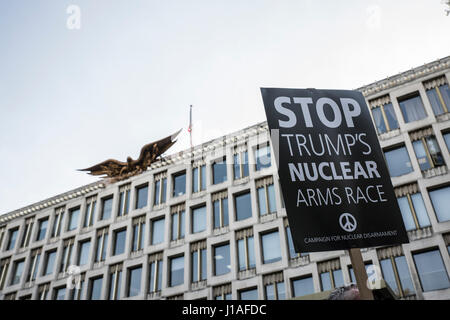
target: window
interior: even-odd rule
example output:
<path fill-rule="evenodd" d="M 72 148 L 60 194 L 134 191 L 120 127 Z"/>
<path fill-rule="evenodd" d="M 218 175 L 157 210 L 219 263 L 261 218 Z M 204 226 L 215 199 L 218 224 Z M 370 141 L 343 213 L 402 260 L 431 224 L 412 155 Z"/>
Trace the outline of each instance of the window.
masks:
<path fill-rule="evenodd" d="M 274 232 L 266 233 L 261 235 L 261 240 L 263 255 L 263 262 L 264 264 L 276 262 L 281 260 L 281 252 L 279 235 L 278 230 Z"/>
<path fill-rule="evenodd" d="M 191 249 L 192 275 L 191 273 L 192 282 L 198 282 L 206 279 L 207 274 L 206 246 L 206 241 L 201 241 L 195 243 L 191 245 Z"/>
<path fill-rule="evenodd" d="M 298 297 L 306 295 L 313 294 L 314 290 L 313 279 L 311 275 L 308 276 L 292 280 L 292 285 L 293 293 L 294 297 Z"/>
<path fill-rule="evenodd" d="M 67 229 L 67 231 L 72 231 L 76 229 L 77 229 L 78 225 L 80 210 L 79 206 L 78 208 L 70 209 L 69 212 L 69 223 Z"/>
<path fill-rule="evenodd" d="M 4 295 L 4 300 L 7 301 L 12 301 L 16 300 L 16 294 L 18 293 L 14 292 L 13 293 L 9 293 Z"/>
<path fill-rule="evenodd" d="M 212 195 L 213 211 L 214 229 L 221 228 L 229 225 L 228 202 L 228 193 L 225 189 L 225 191 L 219 192 Z"/>
<path fill-rule="evenodd" d="M 213 176 L 213 184 L 218 184 L 223 182 L 227 180 L 227 170 L 226 159 L 224 158 L 220 160 L 215 162 L 212 166 Z"/>
<path fill-rule="evenodd" d="M 108 197 L 110 198 L 106 198 L 102 199 L 102 204 L 101 219 L 99 220 L 107 220 L 111 217 L 112 207 L 113 197 Z"/>
<path fill-rule="evenodd" d="M 89 254 L 91 241 L 89 240 L 85 241 L 83 241 L 79 243 L 79 249 L 78 264 L 79 266 L 83 266 L 86 265 L 89 261 Z"/>
<path fill-rule="evenodd" d="M 235 180 L 244 178 L 249 176 L 248 155 L 248 151 L 244 149 L 244 150 L 239 151 L 235 149 L 233 157 L 233 161 L 234 177 Z"/>
<path fill-rule="evenodd" d="M 63 252 L 60 263 L 59 272 L 61 273 L 67 271 L 67 269 L 71 263 L 73 249 L 74 243 L 74 238 L 72 238 L 64 240 L 63 245 Z"/>
<path fill-rule="evenodd" d="M 290 228 L 288 224 L 288 220 L 286 219 L 284 219 L 284 223 L 286 232 L 290 259 L 294 259 L 302 256 L 306 256 L 309 254 L 308 253 L 301 252 L 303 253 L 297 253 L 295 250 L 295 249 L 291 232 Z"/>
<path fill-rule="evenodd" d="M 161 251 L 160 253 L 152 254 L 149 258 L 150 275 L 149 278 L 149 293 L 161 291 L 162 287 L 162 282 L 163 264 L 162 257 L 163 259 L 163 254 Z"/>
<path fill-rule="evenodd" d="M 256 149 L 255 153 L 256 165 L 255 170 L 258 171 L 262 169 L 267 168 L 271 166 L 271 153 L 269 144 L 264 146 L 261 146 Z"/>
<path fill-rule="evenodd" d="M 19 261 L 15 261 L 13 267 L 13 274 L 10 285 L 15 285 L 20 283 L 22 277 L 24 266 L 24 264 L 25 260 L 21 260 Z"/>
<path fill-rule="evenodd" d="M 102 287 L 103 277 L 96 277 L 98 278 L 94 278 L 90 279 L 90 286 L 88 298 L 90 300 L 100 300 L 101 298 L 101 293 Z"/>
<path fill-rule="evenodd" d="M 86 199 L 86 206 L 84 218 L 83 227 L 87 227 L 92 226 L 95 219 L 96 201 L 97 203 L 96 198 L 98 196 L 93 196 Z"/>
<path fill-rule="evenodd" d="M 256 185 L 258 197 L 258 202 L 259 212 L 260 216 L 276 212 L 275 189 L 274 191 L 273 177 L 271 176 L 256 181 Z"/>
<path fill-rule="evenodd" d="M 192 179 L 192 187 L 193 193 L 199 192 L 205 190 L 206 188 L 206 165 L 200 165 L 199 163 L 195 163 L 193 168 L 192 171 L 193 176 Z"/>
<path fill-rule="evenodd" d="M 57 251 L 55 250 L 51 251 L 48 251 L 46 254 L 45 264 L 44 271 L 44 276 L 52 274 L 54 272 L 56 255 Z"/>
<path fill-rule="evenodd" d="M 217 276 L 226 274 L 230 272 L 231 271 L 230 252 L 230 247 L 228 243 L 227 244 L 219 245 L 213 247 L 214 249 L 214 275 Z"/>
<path fill-rule="evenodd" d="M 409 95 L 398 99 L 399 104 L 402 112 L 405 123 L 416 121 L 423 119 L 427 117 L 421 98 L 418 92 Z"/>
<path fill-rule="evenodd" d="M 230 283 L 228 284 L 227 284 L 219 286 L 213 288 L 213 292 L 214 300 L 232 300 L 232 296 L 231 283 Z"/>
<path fill-rule="evenodd" d="M 73 289 L 70 289 L 69 294 L 69 300 L 81 300 L 83 290 L 85 281 L 85 274 L 83 273 L 84 274 L 80 274 L 79 277 L 75 277 L 72 279 Z"/>
<path fill-rule="evenodd" d="M 2 290 L 4 286 L 5 282 L 6 276 L 7 275 L 10 263 L 10 258 L 6 258 L 2 260 L 0 260 L 0 290 Z"/>
<path fill-rule="evenodd" d="M 96 255 L 95 262 L 98 262 L 103 261 L 106 259 L 106 255 L 108 242 L 108 227 L 101 229 L 100 228 L 97 232 L 96 251 Z"/>
<path fill-rule="evenodd" d="M 395 247 L 391 247 L 380 249 L 377 251 L 380 263 L 383 278 L 398 297 L 403 297 L 409 296 L 415 294 L 415 290 L 411 278 L 405 256 L 403 255 L 402 246 L 397 246 Z"/>
<path fill-rule="evenodd" d="M 413 171 L 410 159 L 406 148 L 404 146 L 386 151 L 384 153 L 388 168 L 391 177 L 395 177 L 407 174 Z"/>
<path fill-rule="evenodd" d="M 136 209 L 140 209 L 146 207 L 148 202 L 148 184 L 142 186 L 140 186 L 136 188 Z"/>
<path fill-rule="evenodd" d="M 143 216 L 133 219 L 133 233 L 132 252 L 134 252 L 143 249 L 145 236 L 145 216 Z"/>
<path fill-rule="evenodd" d="M 286 293 L 284 281 L 282 272 L 266 275 L 263 278 L 263 282 L 265 290 L 265 294 L 266 300 L 285 300 L 286 298 Z"/>
<path fill-rule="evenodd" d="M 450 192 L 450 186 L 445 186 L 433 190 L 429 190 L 429 194 L 436 216 L 439 222 L 444 222 L 450 220 L 450 196 L 449 198 Z"/>
<path fill-rule="evenodd" d="M 450 107 L 450 90 L 444 74 L 438 78 L 432 79 L 424 83 L 424 87 L 426 88 L 426 92 L 434 113 L 436 116 L 445 113 L 447 113 Z"/>
<path fill-rule="evenodd" d="M 437 142 L 435 138 L 432 134 L 432 128 L 422 129 L 422 130 L 411 133 L 410 135 L 415 153 L 421 170 L 424 171 L 439 166 L 444 165 L 444 162 L 441 151 Z"/>
<path fill-rule="evenodd" d="M 206 230 L 206 204 L 202 206 L 197 208 L 192 209 L 192 233 L 196 233 L 201 232 Z"/>
<path fill-rule="evenodd" d="M 122 230 L 115 231 L 114 234 L 114 241 L 113 256 L 123 254 L 125 251 L 126 233 L 126 229 L 120 229 Z"/>
<path fill-rule="evenodd" d="M 184 256 L 178 256 L 180 257 L 175 257 L 169 258 L 170 267 L 170 271 L 169 286 L 171 287 L 183 284 L 184 282 Z"/>
<path fill-rule="evenodd" d="M 56 209 L 55 210 L 55 217 L 53 223 L 51 235 L 52 239 L 53 237 L 57 237 L 60 235 L 61 231 L 61 227 L 63 223 L 64 214 L 65 210 L 65 207 L 61 207 Z"/>
<path fill-rule="evenodd" d="M 396 117 L 392 103 L 391 103 L 389 95 L 375 99 L 369 102 L 372 113 L 373 118 L 379 135 L 390 131 L 399 128 L 398 122 Z"/>
<path fill-rule="evenodd" d="M 167 172 L 164 172 L 157 175 L 155 175 L 155 188 L 154 201 L 154 205 L 159 205 L 166 202 L 167 179 Z"/>
<path fill-rule="evenodd" d="M 444 139 L 448 150 L 450 153 L 450 132 L 446 132 L 448 133 L 444 133 L 443 136 Z"/>
<path fill-rule="evenodd" d="M 42 248 L 38 248 L 31 251 L 31 260 L 30 265 L 26 279 L 26 282 L 34 281 L 36 278 L 38 273 L 39 267 L 40 257 L 41 259 Z"/>
<path fill-rule="evenodd" d="M 176 174 L 173 175 L 173 196 L 175 197 L 180 196 L 185 194 L 186 190 L 186 173 L 184 172 Z"/>
<path fill-rule="evenodd" d="M 236 220 L 239 221 L 249 218 L 252 216 L 251 200 L 250 192 L 247 192 L 242 194 L 234 196 L 236 197 L 235 198 Z"/>
<path fill-rule="evenodd" d="M 66 291 L 66 287 L 58 287 L 60 288 L 55 288 L 54 291 L 53 296 L 53 300 L 65 300 Z"/>
<path fill-rule="evenodd" d="M 120 298 L 121 294 L 122 264 L 117 264 L 112 266 L 111 266 L 110 270 L 109 285 L 109 292 L 108 299 L 111 300 L 117 300 Z"/>
<path fill-rule="evenodd" d="M 9 230 L 9 234 L 7 247 L 6 250 L 8 251 L 14 249 L 16 243 L 19 230 L 18 226 L 17 228 L 11 229 Z"/>
<path fill-rule="evenodd" d="M 247 289 L 241 290 L 239 292 L 239 296 L 240 300 L 258 300 L 258 291 L 256 287 L 254 288 Z"/>
<path fill-rule="evenodd" d="M 320 279 L 321 287 L 322 291 L 332 290 L 332 289 L 340 287 L 344 285 L 343 274 L 341 268 L 339 259 L 321 262 L 317 264 Z"/>
<path fill-rule="evenodd" d="M 25 224 L 25 230 L 23 234 L 21 243 L 20 247 L 23 248 L 28 246 L 29 244 L 31 234 L 34 223 L 34 217 L 32 218 L 26 219 Z M 1 243 L 1 238 L 0 240 L 0 245 Z"/>
<path fill-rule="evenodd" d="M 69 294 L 69 300 L 81 300 L 83 290 L 85 282 L 85 274 L 83 273 L 84 274 L 80 274 L 79 277 L 75 277 L 72 279 L 73 289 L 70 289 Z"/>
<path fill-rule="evenodd" d="M 424 292 L 449 288 L 450 286 L 449 278 L 440 253 L 439 250 L 436 249 L 425 252 L 413 254 L 414 260 L 419 277 L 422 288 Z"/>
<path fill-rule="evenodd" d="M 171 222 L 172 230 L 171 239 L 172 241 L 176 240 L 183 239 L 185 234 L 185 204 L 181 204 L 176 206 L 171 207 Z"/>
<path fill-rule="evenodd" d="M 163 218 L 152 220 L 152 227 L 151 231 L 152 237 L 151 244 L 154 245 L 164 242 L 164 235 L 165 223 L 165 219 L 163 216 Z"/>
<path fill-rule="evenodd" d="M 127 296 L 130 297 L 138 296 L 141 292 L 141 282 L 142 270 L 142 266 L 137 266 L 139 267 L 135 267 L 128 269 L 128 281 Z"/>
<path fill-rule="evenodd" d="M 41 300 L 46 300 L 50 297 L 48 297 L 50 285 L 50 283 L 45 283 L 47 284 L 43 284 L 38 287 L 38 299 Z"/>
<path fill-rule="evenodd" d="M 401 212 L 406 230 L 409 231 L 431 226 L 425 205 L 422 197 L 418 189 L 418 184 L 413 184 L 394 189 L 397 196 L 397 200 Z"/>
<path fill-rule="evenodd" d="M 39 220 L 38 225 L 38 230 L 36 238 L 36 241 L 40 241 L 44 239 L 45 238 L 48 226 L 48 216 L 47 218 L 41 219 Z"/>
<path fill-rule="evenodd" d="M 249 228 L 247 229 L 241 230 L 236 233 L 238 256 L 239 271 L 247 270 L 252 269 L 256 267 L 255 258 L 254 245 L 253 228 Z"/>
<path fill-rule="evenodd" d="M 130 199 L 130 194 L 131 184 L 125 184 L 127 185 L 122 185 L 119 189 L 119 197 L 118 216 L 120 216 L 118 217 L 127 215 L 129 213 Z"/>

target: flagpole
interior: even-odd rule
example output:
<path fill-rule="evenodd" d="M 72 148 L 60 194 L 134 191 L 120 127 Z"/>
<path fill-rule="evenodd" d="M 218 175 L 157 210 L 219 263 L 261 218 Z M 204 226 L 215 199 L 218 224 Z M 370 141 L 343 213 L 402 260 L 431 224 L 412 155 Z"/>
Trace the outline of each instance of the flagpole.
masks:
<path fill-rule="evenodd" d="M 190 134 L 190 144 L 191 148 L 193 148 L 192 135 L 192 105 L 190 105 L 190 115 L 189 126 L 188 130 Z"/>

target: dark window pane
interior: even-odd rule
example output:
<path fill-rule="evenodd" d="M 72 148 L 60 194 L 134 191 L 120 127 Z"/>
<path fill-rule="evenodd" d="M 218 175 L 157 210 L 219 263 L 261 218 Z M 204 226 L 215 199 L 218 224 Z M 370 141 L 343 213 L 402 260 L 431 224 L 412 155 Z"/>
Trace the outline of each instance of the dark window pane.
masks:
<path fill-rule="evenodd" d="M 416 226 L 414 220 L 407 197 L 405 196 L 397 199 L 404 223 L 405 227 L 407 231 L 414 230 L 416 229 Z"/>
<path fill-rule="evenodd" d="M 233 163 L 234 179 L 239 179 L 241 174 L 240 171 L 240 158 L 239 154 L 235 154 L 233 157 Z"/>
<path fill-rule="evenodd" d="M 430 198 L 439 223 L 440 222 L 450 221 L 450 185 L 445 187 L 429 191 Z"/>
<path fill-rule="evenodd" d="M 112 204 L 113 198 L 108 198 L 110 199 L 104 199 L 103 201 L 102 216 L 102 220 L 106 220 L 110 218 L 111 216 L 112 208 Z"/>
<path fill-rule="evenodd" d="M 258 199 L 259 207 L 259 211 L 260 215 L 264 215 L 268 213 L 267 210 L 266 202 L 265 189 L 266 188 L 262 187 L 257 189 Z"/>
<path fill-rule="evenodd" d="M 384 119 L 382 114 L 381 107 L 377 107 L 372 109 L 372 113 L 377 130 L 379 134 L 385 133 L 387 130 Z"/>
<path fill-rule="evenodd" d="M 173 190 L 173 195 L 174 197 L 179 196 L 185 194 L 186 184 L 186 174 L 184 173 L 179 175 L 174 175 L 173 178 L 174 185 Z"/>
<path fill-rule="evenodd" d="M 202 207 L 196 208 L 192 210 L 192 232 L 195 233 L 200 232 L 206 230 L 206 205 Z"/>
<path fill-rule="evenodd" d="M 80 208 L 76 208 L 78 209 L 71 210 L 69 216 L 69 220 L 68 231 L 70 231 L 75 230 L 78 226 L 78 222 L 80 210 Z"/>
<path fill-rule="evenodd" d="M 137 196 L 136 205 L 136 209 L 139 209 L 144 207 L 147 206 L 148 194 L 148 185 L 144 186 L 137 189 Z"/>
<path fill-rule="evenodd" d="M 420 95 L 417 95 L 401 101 L 398 101 L 406 124 L 407 123 L 414 121 L 420 120 L 426 118 L 426 114 Z"/>
<path fill-rule="evenodd" d="M 294 280 L 292 282 L 294 297 L 297 297 L 312 294 L 314 293 L 314 288 L 313 281 L 312 277 L 308 277 L 306 278 L 305 278 Z"/>
<path fill-rule="evenodd" d="M 102 282 L 103 278 L 99 278 L 91 280 L 91 287 L 90 300 L 100 300 L 101 298 Z"/>
<path fill-rule="evenodd" d="M 336 288 L 343 286 L 344 286 L 344 283 L 342 271 L 341 269 L 337 270 L 332 271 L 333 276 Z"/>
<path fill-rule="evenodd" d="M 431 164 L 428 160 L 428 157 L 423 144 L 421 140 L 413 141 L 413 145 L 414 149 L 420 168 L 422 171 L 427 170 L 431 168 Z"/>
<path fill-rule="evenodd" d="M 161 243 L 164 241 L 164 233 L 165 223 L 165 219 L 163 218 L 164 219 L 154 220 L 152 223 L 152 243 L 153 245 Z"/>
<path fill-rule="evenodd" d="M 292 236 L 290 229 L 290 227 L 286 227 L 286 231 L 288 239 L 289 254 L 291 259 L 296 258 L 297 256 L 297 254 L 294 248 L 294 246 Z"/>
<path fill-rule="evenodd" d="M 444 110 L 439 98 L 437 92 L 435 88 L 433 88 L 431 89 L 426 91 L 428 98 L 432 107 L 433 111 L 435 115 L 439 115 L 444 113 Z"/>
<path fill-rule="evenodd" d="M 163 178 L 165 179 L 162 179 L 162 188 L 161 203 L 165 203 L 166 201 L 167 182 L 167 178 Z"/>
<path fill-rule="evenodd" d="M 160 204 L 160 192 L 161 184 L 161 180 L 157 180 L 155 183 L 155 189 L 154 200 L 154 204 L 156 205 Z"/>
<path fill-rule="evenodd" d="M 322 291 L 332 290 L 332 286 L 330 274 L 329 272 L 322 272 L 324 273 L 320 273 L 320 277 L 322 289 Z"/>
<path fill-rule="evenodd" d="M 391 177 L 395 177 L 403 175 L 412 172 L 413 170 L 408 153 L 405 147 L 402 147 L 391 150 L 385 152 L 385 156 L 390 175 Z"/>
<path fill-rule="evenodd" d="M 141 291 L 141 283 L 142 267 L 138 267 L 140 268 L 135 268 L 130 270 L 129 273 L 129 289 L 128 296 L 131 297 L 139 295 Z"/>
<path fill-rule="evenodd" d="M 240 300 L 258 300 L 258 292 L 257 288 L 252 288 L 254 289 L 244 290 L 240 291 Z"/>
<path fill-rule="evenodd" d="M 256 164 L 256 171 L 258 171 L 262 169 L 270 167 L 271 163 L 271 157 L 270 148 L 269 146 L 265 146 L 257 149 L 255 154 Z"/>
<path fill-rule="evenodd" d="M 170 269 L 171 273 L 170 278 L 170 286 L 175 286 L 180 285 L 184 283 L 184 256 L 179 257 L 170 259 Z"/>
<path fill-rule="evenodd" d="M 236 216 L 236 220 L 238 221 L 246 219 L 251 217 L 252 216 L 251 203 L 251 199 L 249 191 L 248 193 L 243 194 L 236 196 L 235 195 Z"/>
<path fill-rule="evenodd" d="M 393 267 L 390 259 L 382 259 L 384 260 L 380 260 L 380 264 L 382 271 L 383 277 L 389 286 L 395 293 L 395 294 L 399 295 L 399 292 L 396 280 L 395 279 L 395 275 Z"/>
<path fill-rule="evenodd" d="M 263 263 L 272 263 L 281 260 L 281 251 L 280 244 L 279 235 L 278 231 L 270 233 L 261 236 L 262 241 L 263 259 Z"/>
<path fill-rule="evenodd" d="M 444 289 L 450 287 L 450 284 L 446 269 L 443 263 L 441 255 L 438 250 L 435 250 L 426 252 L 413 255 L 419 276 L 423 291 L 430 291 Z"/>
<path fill-rule="evenodd" d="M 446 84 L 439 86 L 439 89 L 445 104 L 447 108 L 447 110 L 450 110 L 450 89 L 448 85 L 449 84 Z"/>
<path fill-rule="evenodd" d="M 230 248 L 229 244 L 225 244 L 227 245 L 223 245 L 214 247 L 214 275 L 222 275 L 230 272 L 231 270 L 230 255 Z"/>
<path fill-rule="evenodd" d="M 85 265 L 88 263 L 89 257 L 90 245 L 90 241 L 85 241 L 80 244 L 79 262 L 77 263 L 81 266 Z"/>
<path fill-rule="evenodd" d="M 224 160 L 220 161 L 222 162 L 217 162 L 213 164 L 213 184 L 217 184 L 226 181 L 227 177 L 227 172 L 226 161 Z"/>
<path fill-rule="evenodd" d="M 55 300 L 65 300 L 66 288 L 64 287 L 62 288 L 55 289 Z"/>
<path fill-rule="evenodd" d="M 24 261 L 17 261 L 19 262 L 15 262 L 13 273 L 13 277 L 11 281 L 11 285 L 15 285 L 20 283 L 23 272 L 24 266 Z"/>
<path fill-rule="evenodd" d="M 193 191 L 194 193 L 199 191 L 199 168 L 197 167 L 195 168 L 193 168 L 193 175 L 192 179 L 193 185 Z"/>
<path fill-rule="evenodd" d="M 127 230 L 121 230 L 123 231 L 119 231 L 115 232 L 115 242 L 114 251 L 113 255 L 117 255 L 121 254 L 125 252 L 126 231 Z"/>
<path fill-rule="evenodd" d="M 56 256 L 56 251 L 52 251 L 47 253 L 46 267 L 45 270 L 44 275 L 48 275 L 53 273 L 54 269 L 55 262 Z"/>
<path fill-rule="evenodd" d="M 411 199 L 419 224 L 419 226 L 423 228 L 424 227 L 430 226 L 430 223 L 423 199 L 420 193 L 416 193 L 416 194 L 411 195 Z"/>
<path fill-rule="evenodd" d="M 48 226 L 48 218 L 39 221 L 39 228 L 36 241 L 39 241 L 44 239 L 45 238 Z"/>
<path fill-rule="evenodd" d="M 395 114 L 393 106 L 390 102 L 389 104 L 384 105 L 384 109 L 389 126 L 391 130 L 393 130 L 399 128 L 398 122 L 396 117 Z"/>
<path fill-rule="evenodd" d="M 409 295 L 415 294 L 415 290 L 413 285 L 408 267 L 405 256 L 398 256 L 400 257 L 395 257 L 394 261 L 395 261 L 399 275 L 400 280 L 404 295 L 408 296 Z"/>

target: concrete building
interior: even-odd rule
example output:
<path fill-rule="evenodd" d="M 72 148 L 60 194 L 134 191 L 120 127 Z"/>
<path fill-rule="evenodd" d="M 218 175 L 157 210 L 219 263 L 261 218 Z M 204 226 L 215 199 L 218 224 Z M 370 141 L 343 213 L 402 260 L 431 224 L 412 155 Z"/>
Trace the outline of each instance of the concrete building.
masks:
<path fill-rule="evenodd" d="M 266 123 L 261 123 L 168 157 L 154 164 L 144 173 L 126 180 L 111 184 L 103 180 L 0 216 L 0 299 L 287 299 L 325 290 L 355 281 L 348 254 L 344 251 L 338 251 L 296 254 L 293 250 L 276 168 L 274 163 Z M 403 299 L 450 299 L 450 174 L 447 169 L 450 164 L 450 56 L 360 88 L 371 111 L 411 243 L 399 246 L 363 249 L 364 262 L 378 267 L 389 286 Z"/>

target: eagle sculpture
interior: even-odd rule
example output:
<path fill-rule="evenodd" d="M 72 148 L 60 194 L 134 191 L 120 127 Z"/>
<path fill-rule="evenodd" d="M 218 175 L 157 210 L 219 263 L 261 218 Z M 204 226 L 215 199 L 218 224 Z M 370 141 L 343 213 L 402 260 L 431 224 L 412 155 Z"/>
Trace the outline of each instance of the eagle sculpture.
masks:
<path fill-rule="evenodd" d="M 82 169 L 78 169 L 78 171 L 89 171 L 90 175 L 107 177 L 111 178 L 111 182 L 119 181 L 138 174 L 146 170 L 148 166 L 152 163 L 162 154 L 172 146 L 177 141 L 174 140 L 181 131 L 181 129 L 172 135 L 155 142 L 152 142 L 143 146 L 138 159 L 134 160 L 130 157 L 128 157 L 126 162 L 119 161 L 114 159 L 109 159 L 88 168 Z"/>

